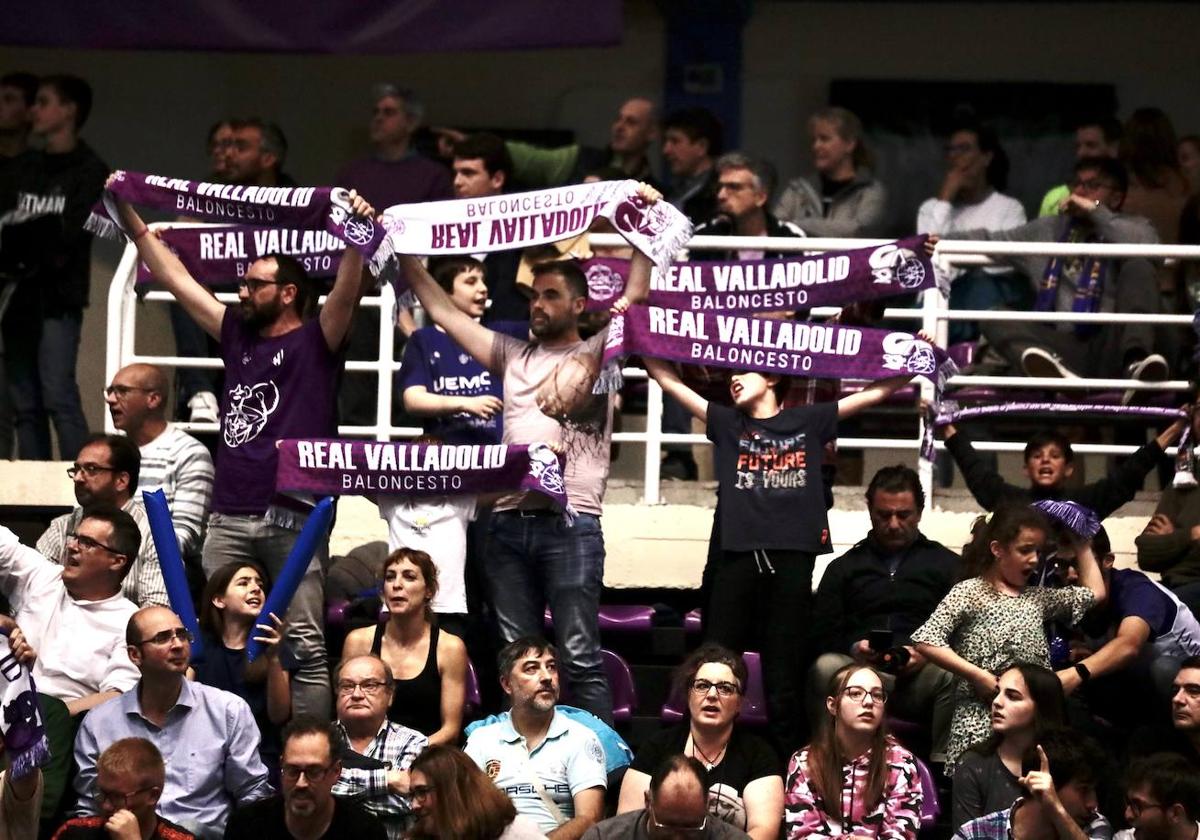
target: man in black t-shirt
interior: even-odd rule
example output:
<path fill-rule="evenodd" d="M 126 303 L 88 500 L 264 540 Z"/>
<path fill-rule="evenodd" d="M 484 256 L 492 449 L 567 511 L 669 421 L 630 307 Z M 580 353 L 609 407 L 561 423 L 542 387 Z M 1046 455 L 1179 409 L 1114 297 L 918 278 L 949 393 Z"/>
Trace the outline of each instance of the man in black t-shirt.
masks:
<path fill-rule="evenodd" d="M 809 672 L 807 699 L 811 723 L 825 715 L 825 699 L 831 677 L 852 660 L 870 664 L 884 671 L 885 686 L 890 694 L 889 711 L 901 718 L 932 722 L 934 761 L 942 760 L 954 706 L 952 675 L 917 655 L 908 636 L 926 619 L 959 578 L 962 558 L 942 545 L 927 538 L 918 529 L 926 498 L 916 471 L 900 464 L 878 470 L 865 493 L 872 529 L 864 539 L 830 564 L 819 583 L 813 614 L 814 652 L 820 655 Z"/>
<path fill-rule="evenodd" d="M 335 799 L 331 790 L 341 774 L 341 761 L 336 758 L 338 737 L 330 724 L 312 718 L 300 717 L 293 720 L 285 729 L 281 767 L 282 795 L 261 800 L 236 810 L 230 819 L 225 832 L 225 840 L 286 840 L 322 838 L 353 838 L 357 840 L 387 840 L 386 831 L 380 821 L 354 803 Z"/>

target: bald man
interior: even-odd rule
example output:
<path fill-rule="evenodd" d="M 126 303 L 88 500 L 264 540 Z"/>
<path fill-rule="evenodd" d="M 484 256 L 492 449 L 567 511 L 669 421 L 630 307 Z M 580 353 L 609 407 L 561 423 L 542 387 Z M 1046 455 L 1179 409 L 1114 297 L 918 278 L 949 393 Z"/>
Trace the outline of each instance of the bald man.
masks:
<path fill-rule="evenodd" d="M 652 840 L 656 838 L 690 837 L 706 840 L 748 840 L 749 835 L 708 812 L 706 771 L 697 759 L 682 755 L 675 755 L 666 759 L 652 777 L 646 796 L 646 807 L 610 818 L 591 827 L 583 836 L 583 840 Z"/>
<path fill-rule="evenodd" d="M 181 553 L 185 559 L 194 558 L 198 566 L 212 496 L 214 467 L 211 455 L 203 443 L 165 420 L 168 385 L 167 377 L 161 369 L 152 365 L 137 363 L 118 370 L 106 390 L 106 400 L 114 426 L 125 433 L 139 447 L 141 459 L 137 493 L 162 489 L 167 499 Z"/>

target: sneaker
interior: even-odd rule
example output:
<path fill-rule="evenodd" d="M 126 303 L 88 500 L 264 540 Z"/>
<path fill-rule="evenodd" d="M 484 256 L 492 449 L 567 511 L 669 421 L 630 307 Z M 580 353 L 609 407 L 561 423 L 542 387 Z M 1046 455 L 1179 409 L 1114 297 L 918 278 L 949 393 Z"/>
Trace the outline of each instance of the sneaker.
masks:
<path fill-rule="evenodd" d="M 189 423 L 218 423 L 219 405 L 214 392 L 204 391 L 196 393 L 189 401 L 188 406 L 190 412 Z"/>
<path fill-rule="evenodd" d="M 1126 368 L 1126 378 L 1146 382 L 1162 382 L 1167 380 L 1169 376 L 1169 368 L 1165 357 L 1157 353 L 1152 353 L 1140 360 L 1130 363 Z M 1150 393 L 1131 389 L 1124 392 L 1121 401 L 1122 405 L 1130 405 L 1137 397 L 1139 393 Z"/>
<path fill-rule="evenodd" d="M 1039 347 L 1029 347 L 1022 353 L 1021 361 L 1024 372 L 1030 377 L 1043 378 L 1078 378 L 1078 375 L 1065 366 L 1058 355 Z"/>

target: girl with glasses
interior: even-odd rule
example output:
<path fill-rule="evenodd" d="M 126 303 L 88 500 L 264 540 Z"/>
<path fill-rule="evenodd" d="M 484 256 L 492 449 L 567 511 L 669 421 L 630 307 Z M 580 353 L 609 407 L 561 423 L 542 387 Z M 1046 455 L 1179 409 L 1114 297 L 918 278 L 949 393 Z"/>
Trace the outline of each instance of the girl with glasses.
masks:
<path fill-rule="evenodd" d="M 792 756 L 788 769 L 784 816 L 789 840 L 812 837 L 869 836 L 914 840 L 919 829 L 922 792 L 915 758 L 887 734 L 884 719 L 887 697 L 880 675 L 874 668 L 853 663 L 840 669 L 832 678 L 826 702 L 826 714 L 812 743 Z"/>
<path fill-rule="evenodd" d="M 436 745 L 427 747 L 416 759 L 410 767 L 410 796 L 417 821 L 408 836 L 409 840 L 541 840 L 544 836 L 532 821 L 517 813 L 511 801 L 465 754 L 451 746 Z"/>
<path fill-rule="evenodd" d="M 765 740 L 736 725 L 747 680 L 747 669 L 742 657 L 718 645 L 706 644 L 690 655 L 676 674 L 675 697 L 686 697 L 687 715 L 683 723 L 652 736 L 639 750 L 624 777 L 619 797 L 618 814 L 644 808 L 651 776 L 669 756 L 682 754 L 696 758 L 706 768 L 709 815 L 746 832 L 756 840 L 774 840 L 778 836 L 783 805 L 783 784 L 778 756 Z"/>

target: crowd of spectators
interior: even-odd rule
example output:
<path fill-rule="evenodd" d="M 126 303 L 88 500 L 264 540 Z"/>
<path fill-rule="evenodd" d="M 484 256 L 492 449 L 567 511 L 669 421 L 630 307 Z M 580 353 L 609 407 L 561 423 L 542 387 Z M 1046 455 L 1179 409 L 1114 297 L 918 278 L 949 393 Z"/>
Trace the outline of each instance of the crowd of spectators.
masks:
<path fill-rule="evenodd" d="M 965 838 L 1110 839 L 1118 827 L 1141 840 L 1196 840 L 1200 822 L 1200 585 L 1195 481 L 1166 491 L 1137 544 L 1141 568 L 1117 569 L 1106 531 L 1084 529 L 1062 506 L 1106 519 L 1131 498 L 1171 445 L 1200 431 L 1191 417 L 1175 422 L 1098 482 L 1074 484 L 1072 440 L 1055 429 L 1028 438 L 1024 484 L 1006 483 L 955 423 L 941 431 L 982 515 L 957 553 L 920 533 L 925 491 L 909 465 L 884 467 L 867 484 L 863 538 L 812 583 L 818 557 L 831 551 L 832 447 L 842 420 L 884 402 L 912 378 L 894 376 L 837 399 L 835 383 L 793 383 L 753 370 L 722 376 L 643 359 L 665 394 L 664 430 L 688 432 L 695 417 L 714 446 L 717 503 L 701 594 L 703 643 L 680 662 L 670 698 L 682 720 L 629 746 L 617 728 L 598 624 L 605 558 L 602 512 L 618 395 L 592 392 L 607 334 L 606 317 L 587 312 L 586 241 L 428 261 L 397 256 L 425 319 L 399 311 L 396 326 L 406 339 L 395 400 L 433 442 L 546 444 L 569 453 L 562 475 L 574 520 L 532 490 L 482 497 L 375 497 L 390 538 L 360 625 L 335 640 L 326 626 L 328 542 L 321 540 L 284 615 L 262 611 L 316 499 L 275 489 L 278 440 L 335 437 L 338 423 L 374 418 L 373 389 L 344 375 L 346 361 L 374 352 L 378 319 L 358 307 L 372 281 L 357 251 L 347 249 L 318 312 L 318 286 L 292 256 L 265 256 L 229 285 L 239 303 L 221 304 L 125 201 L 112 206 L 156 282 L 176 297 L 172 320 L 180 356 L 221 356 L 222 375 L 192 371 L 173 386 L 161 368 L 137 363 L 116 371 L 104 395 L 116 434 L 89 435 L 74 375 L 91 244 L 81 225 L 109 170 L 79 136 L 91 106 L 91 89 L 77 77 L 0 77 L 0 272 L 3 280 L 6 404 L 20 457 L 49 459 L 52 424 L 78 503 L 29 547 L 0 525 L 0 587 L 11 613 L 0 618 L 13 658 L 31 671 L 53 745 L 50 760 L 32 774 L 5 773 L 0 808 L 8 837 L 59 837 L 416 838 L 916 837 L 936 796 L 946 803 L 941 829 Z M 367 217 L 392 204 L 492 196 L 520 188 L 635 177 L 645 202 L 670 201 L 706 235 L 790 237 L 879 235 L 888 199 L 855 113 L 826 107 L 809 118 L 815 176 L 778 184 L 770 163 L 725 146 L 721 121 L 698 107 L 665 116 L 641 96 L 620 105 L 607 147 L 547 147 L 439 128 L 440 158 L 416 151 L 425 108 L 411 90 L 383 84 L 372 91 L 371 153 L 337 173 L 355 214 Z M 1036 219 L 1004 192 L 1009 164 L 994 129 L 969 119 L 949 132 L 942 186 L 919 208 L 916 229 L 940 238 L 1146 243 L 1175 242 L 1199 225 L 1191 184 L 1200 150 L 1156 109 L 1141 108 L 1122 126 L 1108 117 L 1080 125 L 1071 181 L 1051 188 Z M 1190 277 L 1143 259 L 1017 258 L 956 276 L 952 306 L 1161 313 L 1186 307 Z M 1178 344 L 1144 324 L 1100 328 L 988 321 L 975 369 L 1162 380 L 1182 361 Z M 255 118 L 219 120 L 207 138 L 212 180 L 286 187 L 287 139 L 276 124 Z M 140 490 L 164 491 L 200 624 L 197 638 L 170 599 Z M 215 451 L 168 420 L 171 395 L 188 420 L 219 423 Z M 742 719 L 755 678 L 740 651 L 754 651 L 765 701 L 765 726 Z M 667 450 L 664 474 L 695 479 L 697 463 L 688 447 Z M 650 259 L 632 254 L 627 289 L 649 288 Z M 692 258 L 745 260 L 780 254 L 736 246 Z M 769 483 L 747 463 L 747 449 L 778 472 Z M 869 310 L 847 306 L 844 321 L 871 322 Z M 658 142 L 670 176 L 661 182 L 653 164 Z"/>

